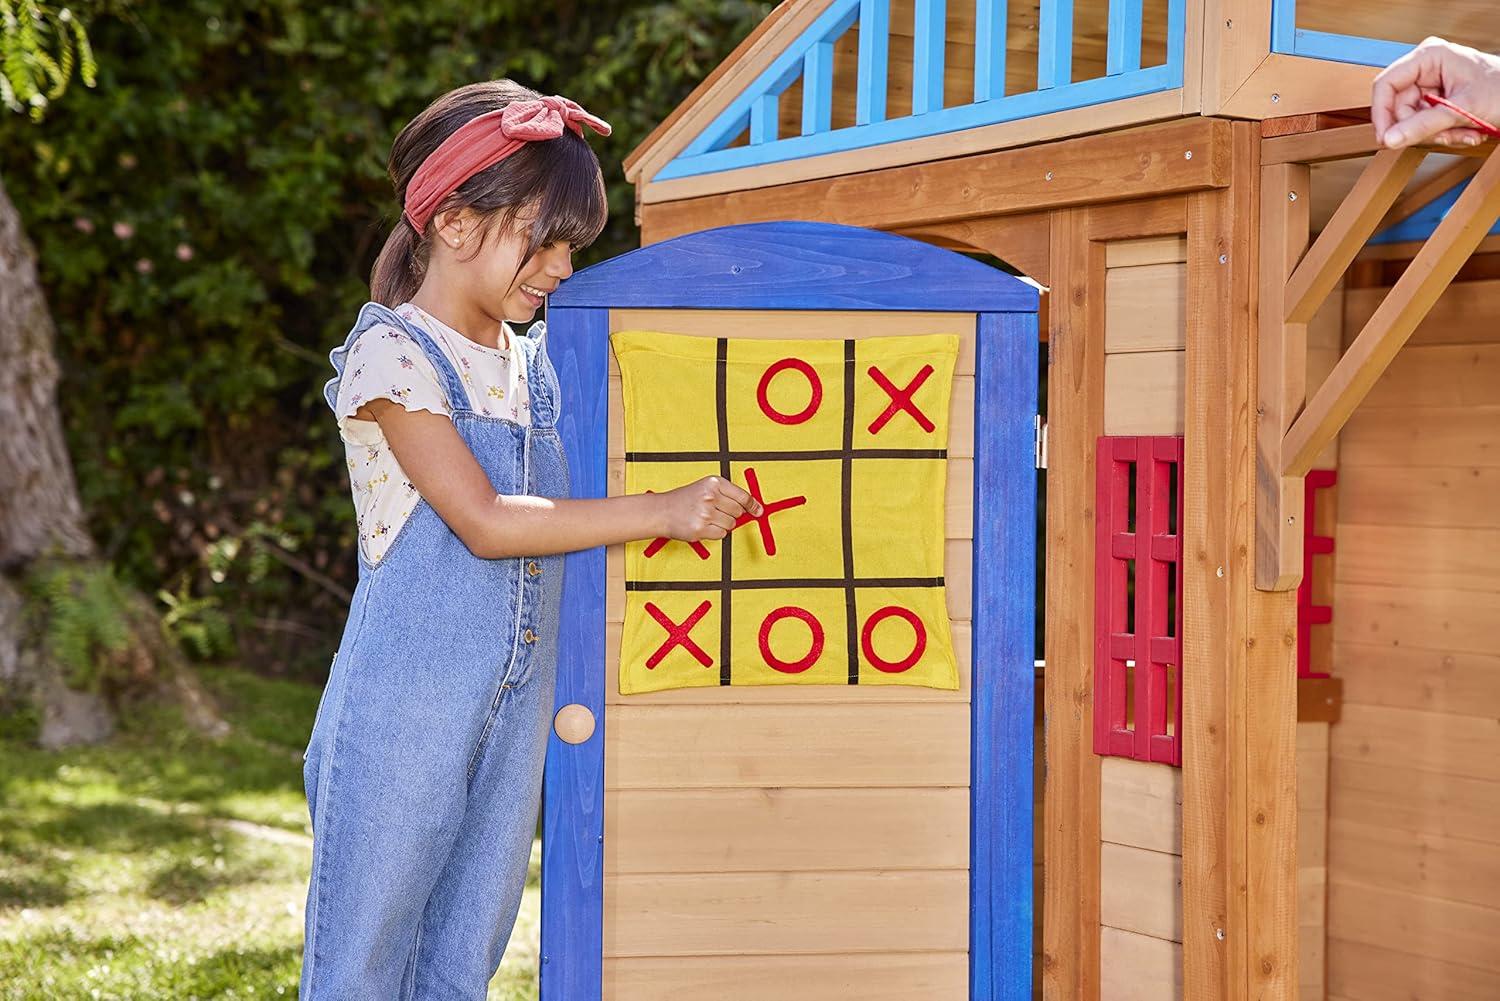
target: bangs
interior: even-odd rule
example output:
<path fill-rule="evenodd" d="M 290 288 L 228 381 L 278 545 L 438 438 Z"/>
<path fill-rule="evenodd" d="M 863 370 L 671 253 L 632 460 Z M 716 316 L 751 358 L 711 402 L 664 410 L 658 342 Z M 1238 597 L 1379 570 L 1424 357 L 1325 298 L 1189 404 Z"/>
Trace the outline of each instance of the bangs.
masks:
<path fill-rule="evenodd" d="M 568 133 L 556 140 L 536 145 L 541 193 L 537 201 L 538 213 L 532 227 L 532 243 L 528 256 L 540 247 L 555 243 L 570 243 L 576 251 L 589 246 L 597 239 L 607 223 L 607 200 L 600 166 L 594 152 L 582 137 Z"/>

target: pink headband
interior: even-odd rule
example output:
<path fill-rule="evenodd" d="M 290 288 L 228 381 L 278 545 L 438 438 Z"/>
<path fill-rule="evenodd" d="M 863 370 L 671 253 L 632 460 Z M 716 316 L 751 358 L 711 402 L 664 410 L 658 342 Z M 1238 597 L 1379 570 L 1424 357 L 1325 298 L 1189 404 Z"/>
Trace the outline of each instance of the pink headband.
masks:
<path fill-rule="evenodd" d="M 459 128 L 423 161 L 408 185 L 403 216 L 420 235 L 443 199 L 476 173 L 508 157 L 528 142 L 549 140 L 562 136 L 565 127 L 582 136 L 584 124 L 603 136 L 611 135 L 610 125 L 567 98 L 555 95 L 532 100 L 512 102 L 502 109 L 477 116 Z"/>

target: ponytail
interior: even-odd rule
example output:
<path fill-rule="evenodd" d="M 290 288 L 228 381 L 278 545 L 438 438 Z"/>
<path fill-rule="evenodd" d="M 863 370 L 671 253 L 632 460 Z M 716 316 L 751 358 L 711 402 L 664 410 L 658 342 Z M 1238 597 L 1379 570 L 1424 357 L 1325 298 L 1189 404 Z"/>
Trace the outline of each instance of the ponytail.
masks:
<path fill-rule="evenodd" d="M 370 280 L 372 300 L 392 308 L 410 299 L 420 288 L 425 270 L 425 254 L 420 254 L 421 247 L 411 226 L 403 219 L 398 221 L 385 243 L 373 266 Z"/>

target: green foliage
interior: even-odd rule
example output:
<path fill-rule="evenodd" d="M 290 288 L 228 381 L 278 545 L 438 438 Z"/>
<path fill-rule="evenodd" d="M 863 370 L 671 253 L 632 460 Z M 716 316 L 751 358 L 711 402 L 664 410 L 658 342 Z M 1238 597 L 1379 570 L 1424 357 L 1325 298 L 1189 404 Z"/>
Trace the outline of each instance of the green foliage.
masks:
<path fill-rule="evenodd" d="M 65 683 L 72 688 L 98 692 L 105 679 L 121 666 L 131 647 L 131 595 L 110 567 L 73 563 L 39 565 L 26 580 L 32 598 L 46 610 L 44 642 L 48 653 L 63 666 Z"/>
<path fill-rule="evenodd" d="M 185 581 L 176 593 L 163 589 L 156 594 L 166 608 L 162 616 L 162 627 L 186 654 L 201 661 L 221 659 L 232 653 L 234 649 L 232 630 L 229 621 L 220 608 L 221 602 L 217 595 L 192 596 Z"/>
<path fill-rule="evenodd" d="M 0 0 L 0 99 L 11 111 L 27 114 L 34 122 L 42 119 L 49 103 L 65 93 L 76 66 L 85 85 L 93 87 L 96 77 L 96 66 L 91 46 L 83 24 L 69 7 L 59 8 L 32 0 Z"/>
<path fill-rule="evenodd" d="M 770 9 L 766 0 L 434 0 L 400 3 L 371 0 L 176 0 L 127 4 L 93 19 L 88 29 L 100 61 L 97 88 L 73 91 L 38 124 L 0 120 L 0 173 L 40 252 L 43 280 L 59 327 L 63 415 L 91 527 L 124 580 L 146 591 L 215 598 L 235 629 L 244 659 L 317 673 L 325 667 L 356 571 L 354 526 L 341 442 L 319 390 L 333 372 L 327 360 L 367 296 L 369 267 L 399 213 L 384 169 L 390 141 L 436 95 L 476 79 L 511 76 L 546 93 L 564 93 L 612 122 L 615 135 L 595 140 L 608 180 L 612 219 L 600 242 L 576 262 L 579 266 L 635 246 L 634 201 L 619 162 Z"/>

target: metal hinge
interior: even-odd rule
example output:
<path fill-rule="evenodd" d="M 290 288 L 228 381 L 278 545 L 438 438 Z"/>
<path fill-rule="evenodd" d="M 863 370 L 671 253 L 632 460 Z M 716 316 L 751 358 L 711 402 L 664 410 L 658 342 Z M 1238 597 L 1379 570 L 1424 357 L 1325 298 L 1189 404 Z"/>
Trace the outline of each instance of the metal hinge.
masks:
<path fill-rule="evenodd" d="M 1047 425 L 1039 414 L 1034 419 L 1035 436 L 1034 455 L 1035 468 L 1039 470 L 1047 469 L 1048 456 L 1047 451 Z"/>

